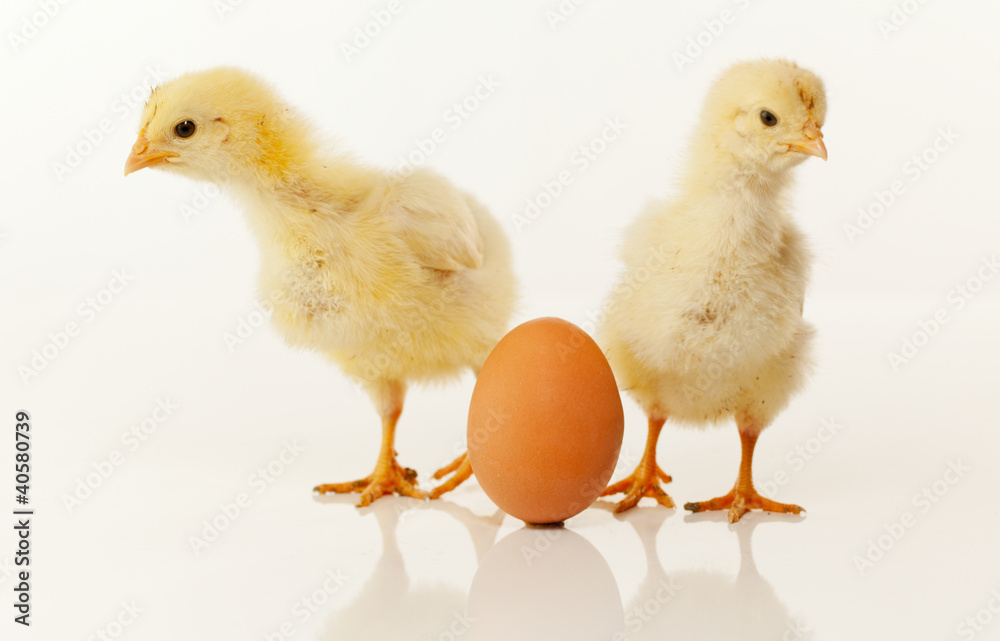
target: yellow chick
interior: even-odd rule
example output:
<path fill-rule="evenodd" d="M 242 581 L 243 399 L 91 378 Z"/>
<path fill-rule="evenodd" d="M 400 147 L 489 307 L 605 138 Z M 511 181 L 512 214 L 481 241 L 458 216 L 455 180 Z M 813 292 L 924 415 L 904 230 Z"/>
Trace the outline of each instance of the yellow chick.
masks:
<path fill-rule="evenodd" d="M 184 75 L 155 89 L 144 109 L 138 138 L 126 163 L 125 175 L 148 166 L 223 184 L 242 205 L 257 240 L 262 261 L 259 278 L 260 296 L 273 306 L 272 321 L 289 344 L 316 350 L 333 360 L 368 392 L 382 420 L 382 446 L 373 474 L 354 482 L 319 485 L 315 492 L 360 492 L 360 507 L 389 492 L 423 499 L 428 495 L 416 486 L 416 472 L 397 463 L 393 444 L 408 382 L 446 378 L 469 368 L 477 372 L 508 326 L 516 295 L 508 242 L 499 224 L 481 204 L 439 176 L 421 169 L 404 176 L 368 168 L 319 146 L 312 125 L 286 105 L 264 81 L 240 69 L 218 68 Z M 433 492 L 435 497 L 456 486 L 472 473 L 464 455 L 436 475 L 456 474 Z"/>
<path fill-rule="evenodd" d="M 723 497 L 684 505 L 690 511 L 726 510 L 731 523 L 751 509 L 798 514 L 802 508 L 765 499 L 754 490 L 751 472 L 753 451 L 758 437 L 802 386 L 809 368 L 812 327 L 801 317 L 810 258 L 803 236 L 787 213 L 785 194 L 791 175 L 789 170 L 809 156 L 828 158 L 821 131 L 827 107 L 822 82 L 816 75 L 786 60 L 763 60 L 738 64 L 726 70 L 710 89 L 691 146 L 679 193 L 672 202 L 651 205 L 627 230 L 622 254 L 627 270 L 608 298 L 599 337 L 621 386 L 643 407 L 648 417 L 648 437 L 643 458 L 632 475 L 606 489 L 604 495 L 626 493 L 614 510 L 627 511 L 646 495 L 671 508 L 674 504 L 658 483 L 671 480 L 656 464 L 656 443 L 665 420 L 702 426 L 735 417 L 742 444 L 742 459 L 735 487 Z"/>

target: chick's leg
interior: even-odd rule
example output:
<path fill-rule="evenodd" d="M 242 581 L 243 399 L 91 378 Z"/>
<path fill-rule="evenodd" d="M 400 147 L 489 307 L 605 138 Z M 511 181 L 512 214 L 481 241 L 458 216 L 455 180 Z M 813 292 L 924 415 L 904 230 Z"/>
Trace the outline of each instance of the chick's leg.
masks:
<path fill-rule="evenodd" d="M 462 454 L 446 466 L 436 471 L 433 475 L 433 479 L 441 479 L 449 474 L 453 474 L 449 479 L 434 489 L 430 494 L 431 498 L 438 498 L 442 495 L 456 488 L 469 478 L 472 474 L 472 469 L 467 452 Z"/>
<path fill-rule="evenodd" d="M 658 503 L 669 508 L 674 507 L 674 503 L 667 493 L 660 488 L 659 481 L 670 482 L 672 478 L 662 471 L 656 463 L 656 450 L 659 433 L 666 419 L 651 415 L 649 418 L 648 437 L 643 457 L 634 472 L 623 480 L 608 487 L 602 492 L 601 497 L 625 492 L 625 497 L 615 506 L 614 513 L 620 513 L 634 507 L 642 497 L 650 497 L 656 499 Z"/>
<path fill-rule="evenodd" d="M 467 452 L 461 455 L 445 466 L 436 471 L 431 478 L 439 480 L 452 473 L 452 477 L 431 491 L 430 498 L 435 499 L 456 488 L 472 476 L 472 468 Z M 477 379 L 482 366 L 473 366 L 472 370 Z"/>
<path fill-rule="evenodd" d="M 798 514 L 804 509 L 796 505 L 779 503 L 760 496 L 752 484 L 752 461 L 755 446 L 759 433 L 746 419 L 739 419 L 739 428 L 742 445 L 742 455 L 738 478 L 736 484 L 728 494 L 707 501 L 686 503 L 684 508 L 693 512 L 728 509 L 728 519 L 730 523 L 736 522 L 747 512 L 752 509 L 759 509 L 770 512 Z"/>
<path fill-rule="evenodd" d="M 371 390 L 372 396 L 381 417 L 383 433 L 380 453 L 374 471 L 369 476 L 352 482 L 325 484 L 315 487 L 314 491 L 322 494 L 331 492 L 340 493 L 361 492 L 358 507 L 364 507 L 383 495 L 395 493 L 421 499 L 427 498 L 427 494 L 416 487 L 416 471 L 400 466 L 396 460 L 394 448 L 394 433 L 402 408 L 406 388 L 402 382 L 387 382 Z"/>

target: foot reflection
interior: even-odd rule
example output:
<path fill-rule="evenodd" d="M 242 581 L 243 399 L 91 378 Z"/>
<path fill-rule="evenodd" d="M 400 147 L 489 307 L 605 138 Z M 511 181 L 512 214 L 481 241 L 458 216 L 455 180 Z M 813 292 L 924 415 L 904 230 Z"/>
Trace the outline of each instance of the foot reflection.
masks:
<path fill-rule="evenodd" d="M 637 514 L 626 519 L 636 531 L 642 543 L 648 566 L 648 572 L 636 595 L 625 607 L 627 638 L 636 640 L 672 638 L 689 639 L 740 639 L 744 641 L 782 640 L 789 641 L 803 641 L 811 637 L 803 623 L 791 617 L 787 608 L 778 597 L 770 583 L 759 574 L 753 557 L 752 535 L 759 522 L 748 518 L 731 527 L 737 535 L 741 557 L 739 570 L 735 578 L 725 573 L 701 570 L 666 573 L 659 559 L 656 542 L 659 524 L 656 520 Z"/>
<path fill-rule="evenodd" d="M 812 637 L 805 624 L 793 618 L 768 581 L 757 571 L 752 548 L 753 530 L 765 521 L 749 518 L 729 527 L 737 537 L 741 559 L 737 574 L 706 570 L 664 571 L 657 544 L 662 526 L 673 510 L 637 508 L 615 519 L 634 528 L 645 557 L 645 576 L 624 608 L 614 575 L 600 552 L 580 534 L 565 528 L 521 528 L 493 544 L 505 517 L 501 511 L 485 517 L 450 501 L 419 502 L 408 498 L 382 498 L 364 511 L 375 515 L 382 535 L 382 555 L 356 598 L 331 616 L 321 638 L 330 641 L 359 638 L 374 641 L 388 640 L 521 641 L 564 639 L 575 641 L 617 641 L 648 639 L 720 639 L 804 641 Z M 461 523 L 469 533 L 480 563 L 467 593 L 456 583 L 410 580 L 397 540 L 397 528 L 408 516 L 426 509 L 443 512 Z M 668 547 L 671 543 L 660 536 L 664 548 L 683 558 L 684 550 Z M 623 543 L 629 546 L 627 533 L 617 528 Z M 711 516 L 689 517 L 691 521 L 713 520 Z M 731 548 L 720 550 L 720 555 L 736 551 Z M 455 562 L 468 565 L 467 558 Z"/>
<path fill-rule="evenodd" d="M 333 614 L 326 625 L 321 638 L 330 641 L 341 641 L 345 639 L 363 639 L 367 641 L 399 641 L 405 639 L 426 640 L 468 638 L 471 621 L 466 611 L 468 596 L 462 588 L 450 583 L 427 581 L 411 582 L 397 539 L 398 524 L 417 511 L 427 509 L 442 511 L 454 517 L 468 529 L 478 557 L 482 557 L 493 543 L 503 517 L 502 513 L 488 517 L 480 516 L 461 506 L 442 501 L 426 502 L 397 497 L 383 497 L 364 510 L 375 516 L 381 532 L 382 552 L 372 574 L 367 580 L 356 598 Z M 352 504 L 357 498 L 349 496 L 323 497 L 323 502 Z"/>

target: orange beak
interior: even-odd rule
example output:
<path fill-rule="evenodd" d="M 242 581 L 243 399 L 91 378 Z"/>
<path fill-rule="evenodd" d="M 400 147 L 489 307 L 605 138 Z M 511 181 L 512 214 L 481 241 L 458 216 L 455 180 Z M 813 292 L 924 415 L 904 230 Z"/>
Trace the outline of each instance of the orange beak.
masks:
<path fill-rule="evenodd" d="M 167 162 L 167 158 L 178 157 L 177 153 L 152 150 L 149 148 L 150 142 L 142 133 L 133 146 L 131 152 L 126 161 L 124 171 L 125 176 L 144 168 L 158 165 Z"/>
<path fill-rule="evenodd" d="M 824 160 L 828 159 L 827 150 L 823 141 L 823 135 L 819 127 L 814 122 L 810 121 L 803 129 L 803 139 L 788 143 L 789 151 L 793 151 L 810 155 L 815 156 Z"/>

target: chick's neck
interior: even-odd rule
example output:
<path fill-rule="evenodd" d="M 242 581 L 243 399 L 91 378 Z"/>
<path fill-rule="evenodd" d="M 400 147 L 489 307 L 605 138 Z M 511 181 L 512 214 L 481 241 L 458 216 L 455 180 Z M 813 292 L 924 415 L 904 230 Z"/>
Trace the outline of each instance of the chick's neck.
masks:
<path fill-rule="evenodd" d="M 687 205 L 682 209 L 691 213 L 691 223 L 715 240 L 712 246 L 714 252 L 724 256 L 739 255 L 750 261 L 759 262 L 765 261 L 779 251 L 787 228 L 792 223 L 786 212 L 785 193 L 790 183 L 790 173 L 786 170 L 774 171 L 763 165 L 738 158 L 714 145 L 692 149 L 688 172 L 683 183 L 681 201 Z"/>
<path fill-rule="evenodd" d="M 265 237 L 297 236 L 319 224 L 345 222 L 377 185 L 380 174 L 349 159 L 326 152 L 313 143 L 311 134 L 304 123 L 287 119 L 270 127 L 262 127 L 243 164 L 244 170 L 234 177 L 232 185 L 237 196 L 245 205 L 252 227 Z"/>

